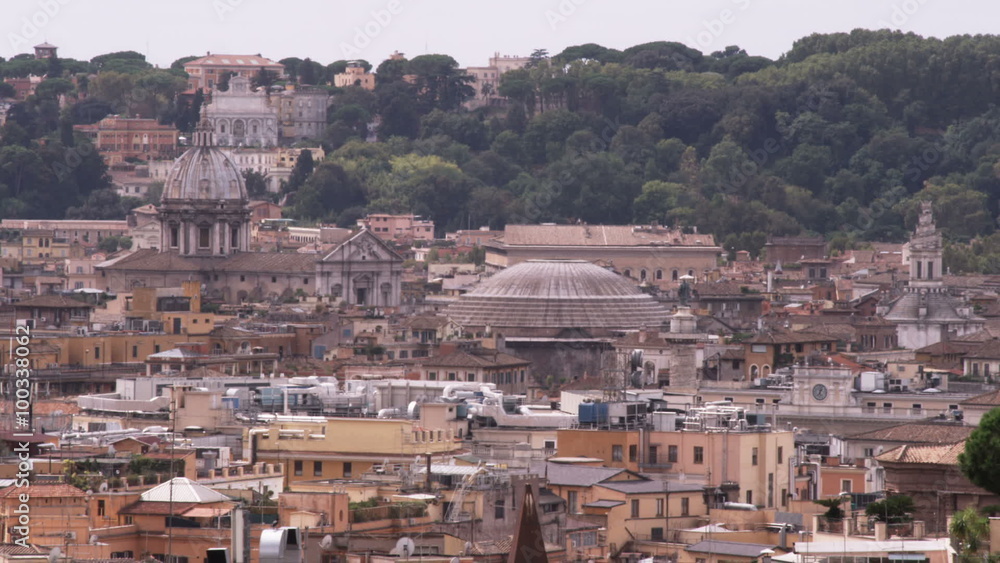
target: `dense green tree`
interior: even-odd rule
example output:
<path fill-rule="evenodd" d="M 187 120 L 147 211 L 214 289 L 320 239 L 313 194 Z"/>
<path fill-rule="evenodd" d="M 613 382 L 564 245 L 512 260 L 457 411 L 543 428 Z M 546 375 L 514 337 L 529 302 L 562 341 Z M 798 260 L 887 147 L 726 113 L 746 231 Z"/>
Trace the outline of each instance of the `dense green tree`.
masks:
<path fill-rule="evenodd" d="M 890 523 L 899 523 L 911 520 L 915 507 L 912 497 L 905 495 L 892 495 L 882 500 L 871 503 L 866 507 L 866 515 L 878 521 Z"/>
<path fill-rule="evenodd" d="M 959 466 L 965 476 L 974 484 L 994 494 L 1000 494 L 1000 475 L 996 472 L 996 468 L 1000 462 L 1000 407 L 990 411 L 983 416 L 978 426 L 970 435 L 966 441 L 964 450 L 959 456 Z"/>
<path fill-rule="evenodd" d="M 288 179 L 282 190 L 286 193 L 294 193 L 301 186 L 302 186 L 313 172 L 315 167 L 312 151 L 308 150 L 302 150 Z"/>
<path fill-rule="evenodd" d="M 252 199 L 260 199 L 268 195 L 266 178 L 264 174 L 251 169 L 247 169 L 243 171 L 243 175 L 248 195 Z"/>
<path fill-rule="evenodd" d="M 465 101 L 475 96 L 474 88 L 469 85 L 473 78 L 459 68 L 457 61 L 448 55 L 421 55 L 410 60 L 407 66 L 408 74 L 413 76 L 417 99 L 422 109 L 426 112 L 434 109 L 451 110 L 458 108 Z"/>
<path fill-rule="evenodd" d="M 362 207 L 367 203 L 364 192 L 354 179 L 339 165 L 329 162 L 324 162 L 318 166 L 305 183 L 294 193 L 291 211 L 292 216 L 303 219 L 336 222 L 340 215 L 349 208 Z"/>

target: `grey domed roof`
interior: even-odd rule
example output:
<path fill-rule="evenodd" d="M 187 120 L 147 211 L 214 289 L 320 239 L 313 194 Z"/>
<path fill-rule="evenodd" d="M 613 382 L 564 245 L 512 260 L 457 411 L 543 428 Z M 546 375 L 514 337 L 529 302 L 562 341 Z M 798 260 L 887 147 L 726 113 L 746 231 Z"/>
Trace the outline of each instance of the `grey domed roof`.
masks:
<path fill-rule="evenodd" d="M 162 199 L 213 200 L 234 200 L 247 201 L 248 197 L 243 178 L 238 169 L 228 157 L 217 148 L 210 146 L 196 146 L 187 150 L 174 164 L 166 179 L 163 191 Z"/>
<path fill-rule="evenodd" d="M 650 296 L 643 293 L 624 277 L 586 261 L 564 260 L 531 260 L 511 267 L 486 280 L 475 290 L 460 297 L 459 301 L 448 307 L 447 314 L 458 323 L 471 326 L 542 328 L 577 328 L 634 329 L 659 326 L 668 319 L 668 310 Z"/>
<path fill-rule="evenodd" d="M 219 149 L 215 147 L 214 137 L 210 123 L 203 117 L 194 134 L 194 145 L 178 158 L 167 176 L 162 195 L 162 201 L 175 200 L 236 200 L 245 202 L 249 199 L 242 174 L 233 162 Z"/>

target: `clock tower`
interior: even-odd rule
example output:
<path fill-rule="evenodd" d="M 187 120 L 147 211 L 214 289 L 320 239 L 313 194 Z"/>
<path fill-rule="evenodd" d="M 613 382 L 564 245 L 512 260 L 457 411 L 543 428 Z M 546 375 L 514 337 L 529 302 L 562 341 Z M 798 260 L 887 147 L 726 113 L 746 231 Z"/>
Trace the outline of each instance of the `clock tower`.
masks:
<path fill-rule="evenodd" d="M 830 366 L 813 367 L 809 366 L 794 366 L 793 375 L 792 404 L 814 407 L 818 410 L 828 410 L 835 412 L 852 404 L 851 393 L 854 389 L 854 378 L 850 369 Z"/>

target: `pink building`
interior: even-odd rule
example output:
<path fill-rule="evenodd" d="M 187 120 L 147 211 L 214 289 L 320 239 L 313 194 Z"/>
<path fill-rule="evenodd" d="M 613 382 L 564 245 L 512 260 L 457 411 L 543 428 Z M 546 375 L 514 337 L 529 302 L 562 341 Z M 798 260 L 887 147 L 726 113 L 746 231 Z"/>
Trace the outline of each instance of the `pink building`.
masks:
<path fill-rule="evenodd" d="M 385 241 L 410 241 L 417 240 L 434 241 L 434 222 L 411 214 L 400 215 L 380 214 L 370 214 L 365 218 L 359 220 L 359 226 L 365 227 L 381 239 Z"/>

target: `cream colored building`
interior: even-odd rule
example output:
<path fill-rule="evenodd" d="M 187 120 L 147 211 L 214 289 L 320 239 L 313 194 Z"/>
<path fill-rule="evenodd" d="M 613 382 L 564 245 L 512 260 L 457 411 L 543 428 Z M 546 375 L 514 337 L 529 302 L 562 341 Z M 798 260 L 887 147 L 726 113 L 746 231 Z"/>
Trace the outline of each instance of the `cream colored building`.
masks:
<path fill-rule="evenodd" d="M 637 282 L 644 282 L 661 287 L 678 285 L 681 276 L 689 275 L 700 281 L 717 266 L 717 259 L 723 249 L 716 244 L 711 234 L 685 233 L 680 230 L 654 226 L 618 225 L 548 225 L 507 225 L 502 237 L 485 244 L 487 269 L 501 269 L 529 260 L 562 259 L 581 259 L 607 266 Z"/>
<path fill-rule="evenodd" d="M 369 91 L 374 90 L 376 83 L 376 78 L 374 74 L 365 71 L 364 67 L 355 62 L 350 62 L 344 72 L 334 76 L 334 86 L 340 88 L 344 88 L 352 86 L 359 86 Z"/>

